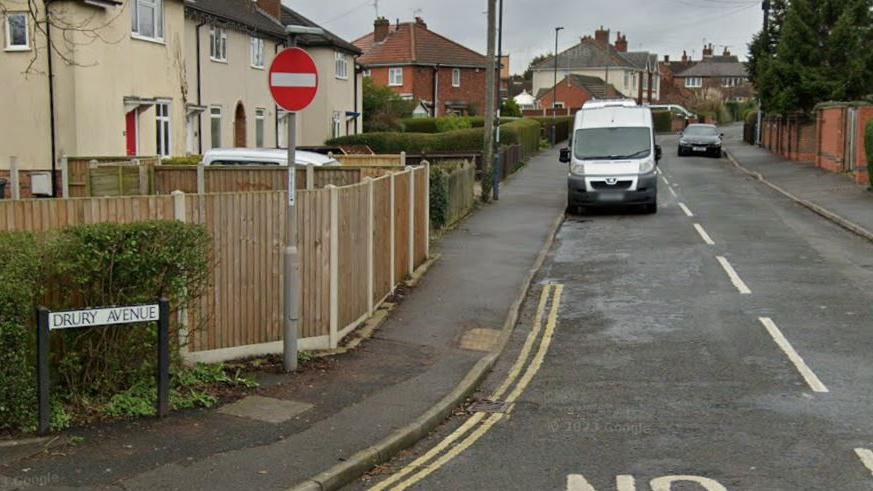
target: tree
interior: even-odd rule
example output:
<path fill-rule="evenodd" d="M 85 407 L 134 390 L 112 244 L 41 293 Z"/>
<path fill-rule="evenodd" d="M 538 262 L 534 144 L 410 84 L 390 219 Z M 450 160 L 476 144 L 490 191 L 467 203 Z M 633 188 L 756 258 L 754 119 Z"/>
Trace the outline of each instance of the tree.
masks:
<path fill-rule="evenodd" d="M 518 105 L 514 99 L 509 98 L 504 101 L 501 108 L 501 116 L 506 117 L 522 117 L 522 112 Z"/>
<path fill-rule="evenodd" d="M 785 20 L 785 16 L 788 8 L 788 0 L 771 0 L 770 13 L 768 21 L 768 30 L 765 37 L 763 29 L 755 35 L 749 46 L 748 60 L 746 64 L 751 82 L 765 103 L 770 101 L 763 95 L 768 93 L 768 87 L 765 81 L 768 76 L 767 71 L 779 44 Z"/>
<path fill-rule="evenodd" d="M 533 76 L 533 66 L 545 60 L 550 58 L 552 56 L 549 54 L 541 54 L 543 55 L 538 55 L 533 58 L 530 63 L 528 68 L 523 75 L 524 79 L 528 81 L 532 80 Z"/>
<path fill-rule="evenodd" d="M 388 131 L 400 130 L 400 119 L 411 115 L 416 102 L 405 100 L 388 87 L 375 84 L 370 77 L 364 77 L 362 89 L 363 128 L 365 132 Z"/>

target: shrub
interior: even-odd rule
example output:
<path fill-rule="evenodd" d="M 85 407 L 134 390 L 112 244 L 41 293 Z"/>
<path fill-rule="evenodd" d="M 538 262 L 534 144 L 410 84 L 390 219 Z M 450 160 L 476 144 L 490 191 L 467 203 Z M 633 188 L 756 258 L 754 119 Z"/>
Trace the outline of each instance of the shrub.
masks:
<path fill-rule="evenodd" d="M 520 118 L 524 115 L 515 100 L 510 98 L 504 101 L 501 110 L 501 115 L 504 117 L 516 117 Z"/>
<path fill-rule="evenodd" d="M 480 128 L 484 127 L 484 118 L 473 116 L 466 116 L 462 117 L 454 116 L 445 116 L 437 118 L 406 118 L 401 121 L 402 131 L 412 133 L 439 133 L 461 129 L 474 128 Z"/>
<path fill-rule="evenodd" d="M 204 227 L 176 222 L 155 221 L 129 224 L 102 224 L 78 226 L 40 236 L 17 233 L 0 233 L 0 310 L 0 429 L 26 429 L 34 426 L 35 393 L 33 388 L 34 344 L 33 313 L 37 304 L 44 302 L 52 310 L 97 306 L 147 303 L 166 295 L 175 309 L 184 306 L 200 296 L 207 283 L 210 240 Z M 108 404 L 113 396 L 146 384 L 154 377 L 156 326 L 134 328 L 117 326 L 57 332 L 53 334 L 50 357 L 52 365 L 54 428 L 70 423 L 65 407 L 112 411 Z"/>
<path fill-rule="evenodd" d="M 673 113 L 670 111 L 652 111 L 653 118 L 653 122 L 656 133 L 668 133 L 672 132 Z"/>
<path fill-rule="evenodd" d="M 540 117 L 524 118 L 527 119 L 537 121 L 542 127 L 542 138 L 550 141 L 553 126 L 555 127 L 556 135 L 558 142 L 568 139 L 575 119 L 573 116 L 564 116 L 556 118 L 546 116 L 548 117 Z"/>
<path fill-rule="evenodd" d="M 867 122 L 865 129 L 865 148 L 867 160 L 867 165 L 868 177 L 870 184 L 870 189 L 873 189 L 873 120 Z"/>
<path fill-rule="evenodd" d="M 162 160 L 161 163 L 163 165 L 184 166 L 193 165 L 199 165 L 202 161 L 202 155 L 190 155 L 186 156 L 174 157 Z"/>
<path fill-rule="evenodd" d="M 436 165 L 432 165 L 430 169 L 429 214 L 432 228 L 437 229 L 443 228 L 446 224 L 448 217 L 448 201 L 449 197 L 448 182 L 448 173 L 440 166 Z"/>
<path fill-rule="evenodd" d="M 456 130 L 472 128 L 472 124 L 468 118 L 456 117 L 448 117 L 444 118 L 438 118 L 435 120 L 437 132 L 442 133 Z"/>

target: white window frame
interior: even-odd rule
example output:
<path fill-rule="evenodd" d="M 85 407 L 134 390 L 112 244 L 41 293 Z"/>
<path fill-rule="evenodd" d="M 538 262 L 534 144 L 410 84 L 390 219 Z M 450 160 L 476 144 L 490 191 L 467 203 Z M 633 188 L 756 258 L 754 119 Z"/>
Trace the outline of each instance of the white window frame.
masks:
<path fill-rule="evenodd" d="M 256 148 L 265 148 L 265 139 L 266 127 L 265 123 L 266 109 L 262 108 L 255 108 L 255 144 Z"/>
<path fill-rule="evenodd" d="M 252 36 L 250 37 L 251 53 L 251 68 L 264 69 L 265 64 L 264 47 L 264 39 L 258 37 Z"/>
<path fill-rule="evenodd" d="M 346 54 L 336 50 L 335 55 L 335 77 L 340 80 L 348 80 L 349 76 L 349 62 L 348 57 Z"/>
<path fill-rule="evenodd" d="M 688 88 L 701 88 L 702 86 L 702 78 L 700 77 L 687 77 L 685 80 L 685 87 Z"/>
<path fill-rule="evenodd" d="M 213 62 L 227 63 L 227 31 L 223 28 L 212 25 L 209 30 L 210 58 Z"/>
<path fill-rule="evenodd" d="M 334 110 L 332 117 L 332 128 L 331 130 L 332 138 L 336 138 L 341 137 L 342 125 L 342 113 Z"/>
<path fill-rule="evenodd" d="M 403 67 L 389 67 L 389 80 L 388 85 L 394 87 L 399 87 L 404 85 L 404 78 Z"/>
<path fill-rule="evenodd" d="M 371 78 L 372 76 L 372 74 L 371 69 L 365 69 L 361 71 L 362 76 L 366 78 Z"/>
<path fill-rule="evenodd" d="M 160 42 L 164 42 L 164 0 L 130 0 L 131 8 L 132 26 L 132 37 L 143 40 Z M 154 9 L 154 26 L 153 24 L 154 35 L 143 34 L 139 29 L 139 11 L 141 7 L 149 7 Z"/>
<path fill-rule="evenodd" d="M 461 70 L 458 68 L 454 68 L 452 72 L 452 87 L 457 88 L 461 87 Z"/>
<path fill-rule="evenodd" d="M 222 144 L 222 134 L 221 136 L 222 127 L 223 111 L 221 106 L 212 106 L 209 108 L 210 126 L 210 148 L 221 148 Z M 215 131 L 214 122 L 217 118 L 218 122 L 218 132 Z M 217 144 L 215 143 L 217 138 Z"/>
<path fill-rule="evenodd" d="M 553 103 L 552 108 L 553 109 L 565 109 L 565 103 L 562 101 L 557 101 Z"/>
<path fill-rule="evenodd" d="M 29 51 L 31 48 L 30 41 L 29 16 L 28 12 L 7 12 L 5 22 L 6 51 Z M 21 17 L 24 19 L 25 41 L 25 45 L 16 44 L 12 45 L 12 35 L 11 37 L 12 30 L 10 24 L 11 17 Z"/>
<path fill-rule="evenodd" d="M 167 100 L 158 100 L 155 105 L 156 125 L 156 154 L 161 158 L 168 158 L 172 156 L 172 138 L 171 101 Z M 167 148 L 162 148 L 165 144 Z"/>

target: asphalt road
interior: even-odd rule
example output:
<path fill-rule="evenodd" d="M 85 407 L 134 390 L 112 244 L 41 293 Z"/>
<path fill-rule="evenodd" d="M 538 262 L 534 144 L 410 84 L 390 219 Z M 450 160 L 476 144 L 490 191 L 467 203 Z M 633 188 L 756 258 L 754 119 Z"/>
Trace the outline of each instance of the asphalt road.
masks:
<path fill-rule="evenodd" d="M 610 213 L 568 218 L 525 305 L 522 320 L 505 355 L 477 397 L 512 403 L 483 408 L 491 412 L 458 415 L 414 449 L 351 487 L 359 489 L 388 484 L 385 489 L 556 490 L 873 490 L 873 362 L 873 245 L 853 236 L 742 175 L 723 159 L 676 158 L 675 138 L 659 138 L 664 147 L 658 215 Z M 564 182 L 555 182 L 556 192 L 564 192 Z"/>

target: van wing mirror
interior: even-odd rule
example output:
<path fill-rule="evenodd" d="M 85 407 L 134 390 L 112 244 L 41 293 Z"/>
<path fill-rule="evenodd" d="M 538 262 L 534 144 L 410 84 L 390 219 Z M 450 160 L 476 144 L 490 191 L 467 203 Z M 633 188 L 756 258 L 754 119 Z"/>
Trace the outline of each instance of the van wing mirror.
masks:
<path fill-rule="evenodd" d="M 559 161 L 562 163 L 570 163 L 571 159 L 570 150 L 569 148 L 561 148 L 560 151 Z"/>
<path fill-rule="evenodd" d="M 661 145 L 655 145 L 655 157 L 656 161 L 660 161 L 662 158 L 662 149 Z"/>

